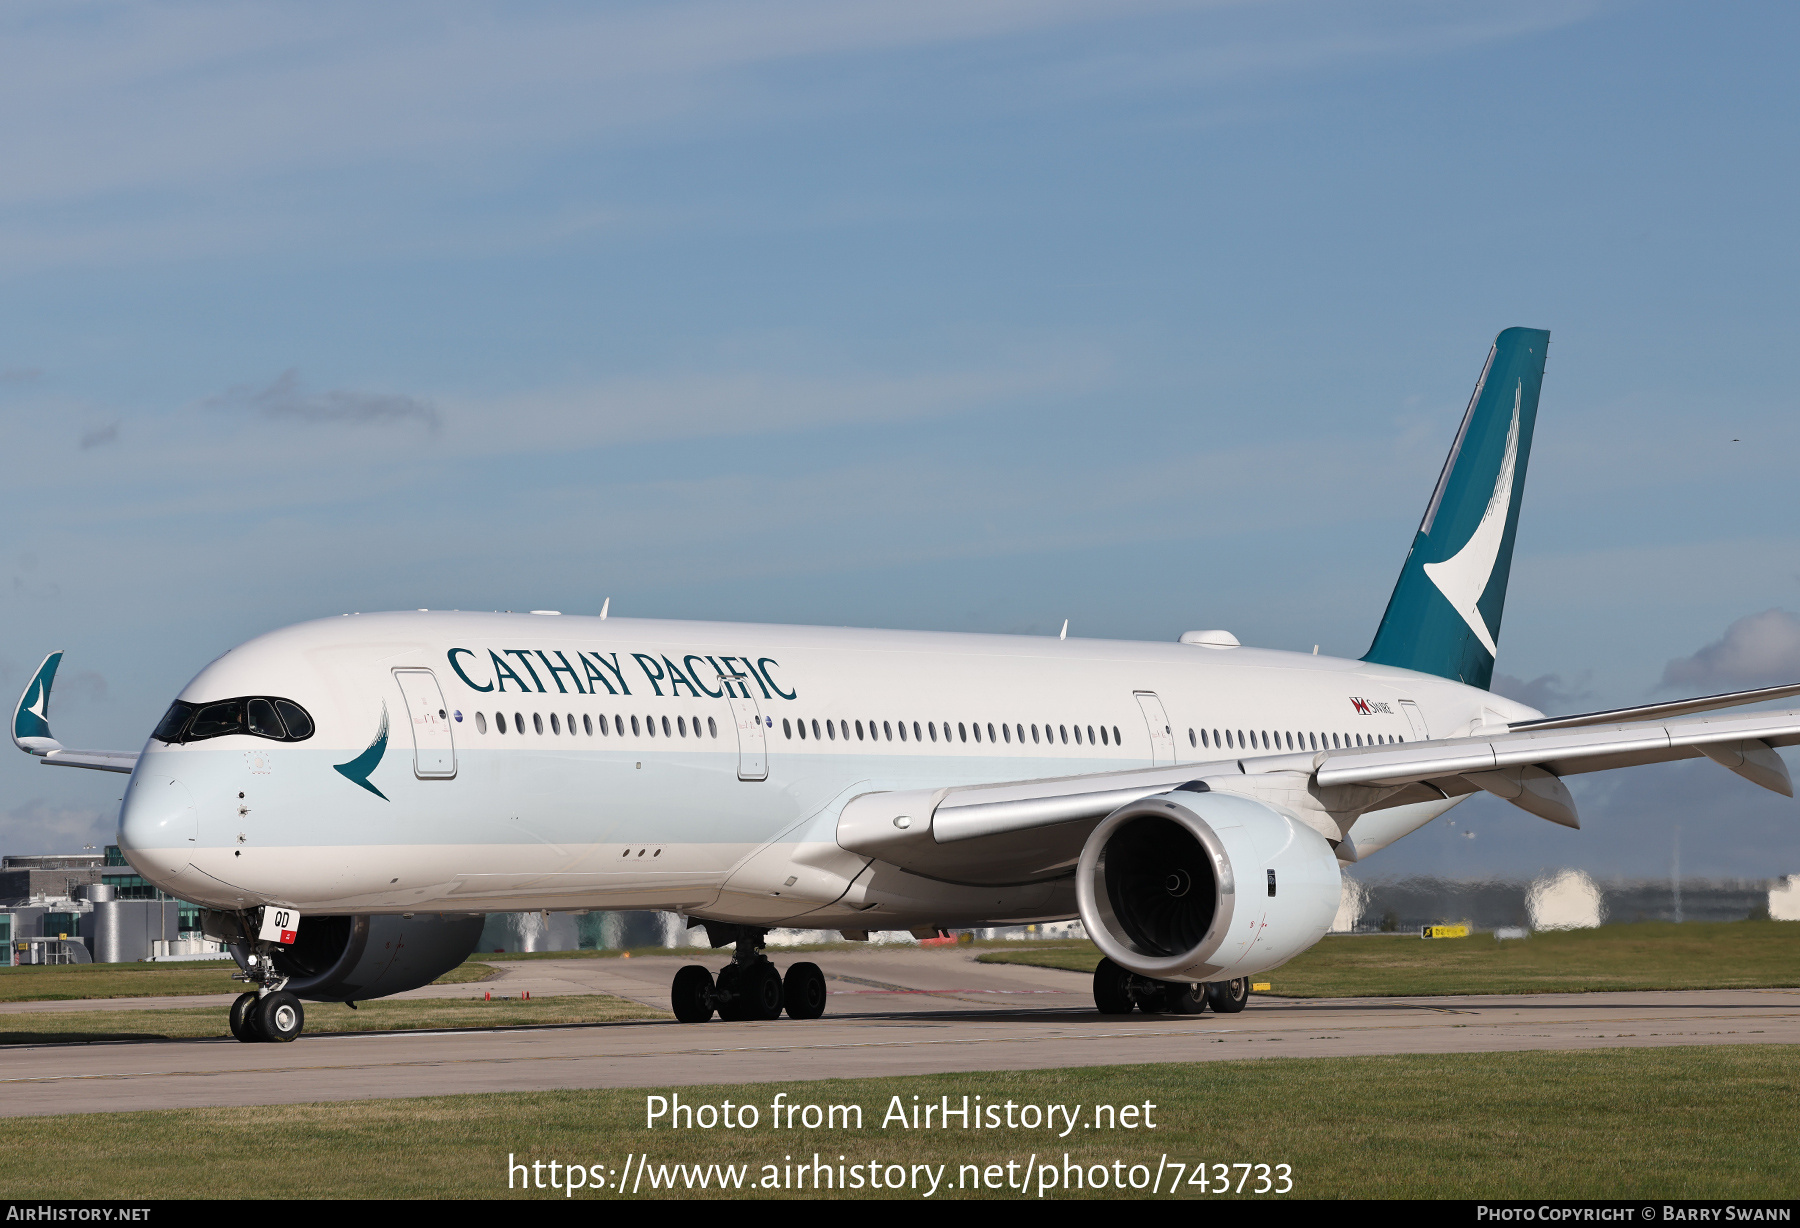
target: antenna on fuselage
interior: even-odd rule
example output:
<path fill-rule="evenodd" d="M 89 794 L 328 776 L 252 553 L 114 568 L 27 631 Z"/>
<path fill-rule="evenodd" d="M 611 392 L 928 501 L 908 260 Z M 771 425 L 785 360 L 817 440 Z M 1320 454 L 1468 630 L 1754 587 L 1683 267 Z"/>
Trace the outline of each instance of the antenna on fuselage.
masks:
<path fill-rule="evenodd" d="M 610 596 L 603 601 L 603 606 L 599 616 L 603 620 L 607 619 L 610 603 Z"/>
<path fill-rule="evenodd" d="M 1069 619 L 1065 619 L 1059 636 L 1059 640 L 1066 641 L 1069 623 Z"/>

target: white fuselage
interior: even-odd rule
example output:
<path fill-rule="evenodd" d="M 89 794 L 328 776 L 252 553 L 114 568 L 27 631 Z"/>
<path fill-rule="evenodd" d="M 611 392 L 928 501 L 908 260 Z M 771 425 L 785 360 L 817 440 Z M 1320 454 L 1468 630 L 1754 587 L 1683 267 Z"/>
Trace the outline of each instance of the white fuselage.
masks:
<path fill-rule="evenodd" d="M 251 640 L 208 665 L 181 694 L 192 705 L 242 696 L 280 696 L 304 707 L 316 725 L 309 739 L 281 743 L 242 733 L 174 745 L 151 739 L 138 763 L 120 815 L 120 844 L 141 874 L 177 897 L 225 909 L 279 902 L 305 914 L 661 908 L 724 921 L 867 929 L 1026 921 L 1074 915 L 1074 890 L 1067 879 L 975 886 L 885 871 L 835 845 L 836 813 L 860 793 L 1061 777 L 1173 763 L 1213 764 L 1292 750 L 1449 736 L 1537 714 L 1519 704 L 1439 678 L 1351 660 L 1241 647 L 537 615 L 420 612 L 357 615 L 300 624 Z M 1357 827 L 1363 856 L 1448 808 L 1447 802 Z M 432 717 L 421 693 L 441 695 L 442 719 Z"/>

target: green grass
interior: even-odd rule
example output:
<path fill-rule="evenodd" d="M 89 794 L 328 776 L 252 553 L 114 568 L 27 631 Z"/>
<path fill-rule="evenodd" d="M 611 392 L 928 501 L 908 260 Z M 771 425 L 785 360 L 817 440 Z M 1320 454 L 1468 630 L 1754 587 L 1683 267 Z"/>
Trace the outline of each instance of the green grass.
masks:
<path fill-rule="evenodd" d="M 95 999 L 148 996 L 199 995 L 243 992 L 244 986 L 230 977 L 238 969 L 232 960 L 215 963 L 150 963 L 29 966 L 0 968 L 0 1002 Z M 485 963 L 470 961 L 450 970 L 433 983 L 446 984 L 481 982 L 498 974 Z"/>
<path fill-rule="evenodd" d="M 1587 930 L 1536 933 L 1526 939 L 1501 942 L 1484 933 L 1466 939 L 1424 940 L 1414 937 L 1329 937 L 1291 962 L 1255 979 L 1269 982 L 1275 995 L 1294 997 L 1350 997 L 1784 987 L 1800 985 L 1800 925 L 1776 920 L 1720 923 L 1642 923 L 1611 925 Z M 977 956 L 980 962 L 1017 963 L 1090 973 L 1101 956 L 1092 943 L 1026 944 Z"/>
<path fill-rule="evenodd" d="M 943 1166 L 953 1186 L 961 1165 L 1071 1159 L 1087 1164 L 1179 1162 L 1290 1164 L 1295 1196 L 1315 1198 L 1789 1198 L 1800 1183 L 1800 1047 L 1775 1045 L 1246 1061 L 676 1088 L 684 1102 L 762 1105 L 761 1128 L 748 1131 L 645 1131 L 645 1089 L 517 1093 L 0 1120 L 0 1197 L 39 1199 L 237 1197 L 507 1198 L 508 1158 L 621 1169 L 628 1154 L 648 1152 L 653 1163 L 749 1164 L 752 1181 L 786 1157 Z M 1065 1141 L 1042 1129 L 900 1131 L 880 1126 L 890 1096 L 914 1096 L 1074 1106 L 1152 1102 L 1157 1130 L 1076 1130 Z M 861 1104 L 864 1129 L 772 1131 L 767 1107 L 778 1090 L 802 1104 Z M 247 1139 L 278 1140 L 280 1163 L 242 1167 Z M 561 1191 L 513 1190 L 512 1197 L 565 1197 Z M 793 1191 L 745 1191 L 733 1195 L 792 1196 Z M 972 1192 L 941 1189 L 938 1197 L 970 1196 Z"/>
<path fill-rule="evenodd" d="M 333 1033 L 601 1023 L 672 1018 L 665 1012 L 608 995 L 596 994 L 485 1002 L 478 999 L 424 1000 L 383 999 L 360 1003 L 354 1010 L 341 1003 L 304 1003 L 306 1033 Z M 0 1015 L 0 1045 L 80 1043 L 228 1037 L 227 1010 L 215 1007 L 132 1010 L 31 1012 Z"/>

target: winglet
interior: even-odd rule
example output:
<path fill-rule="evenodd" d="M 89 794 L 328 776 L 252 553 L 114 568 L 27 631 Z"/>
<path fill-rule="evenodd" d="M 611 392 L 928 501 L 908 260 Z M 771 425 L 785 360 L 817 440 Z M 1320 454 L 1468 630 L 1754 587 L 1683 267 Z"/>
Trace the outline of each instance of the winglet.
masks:
<path fill-rule="evenodd" d="M 63 655 L 61 650 L 47 656 L 22 693 L 12 723 L 12 739 L 18 747 L 29 754 L 41 756 L 64 748 L 52 735 L 47 718 L 53 680 Z"/>

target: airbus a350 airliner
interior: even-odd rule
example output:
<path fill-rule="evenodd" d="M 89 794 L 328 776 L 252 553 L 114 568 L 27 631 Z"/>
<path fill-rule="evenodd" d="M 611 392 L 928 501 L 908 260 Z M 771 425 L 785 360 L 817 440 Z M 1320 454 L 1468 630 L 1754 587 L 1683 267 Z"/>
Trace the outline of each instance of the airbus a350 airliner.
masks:
<path fill-rule="evenodd" d="M 1512 327 L 1493 345 L 1369 652 L 1355 660 L 1247 647 L 1226 631 L 1192 631 L 1173 644 L 525 614 L 420 611 L 353 615 L 293 625 L 238 645 L 199 671 L 137 753 L 65 750 L 45 719 L 60 652 L 47 657 L 15 710 L 13 740 L 45 763 L 130 773 L 117 840 L 134 869 L 166 893 L 202 905 L 205 931 L 228 942 L 249 989 L 230 1011 L 241 1040 L 289 1041 L 303 1029 L 303 1001 L 359 1001 L 426 984 L 470 954 L 486 913 L 534 910 L 672 909 L 735 953 L 717 975 L 691 964 L 674 977 L 673 1008 L 681 1020 L 819 1017 L 827 999 L 821 970 L 803 961 L 780 974 L 762 951 L 767 930 L 784 925 L 868 933 L 1080 919 L 1106 957 L 1094 977 L 1101 1012 L 1242 1010 L 1251 975 L 1279 966 L 1323 937 L 1340 903 L 1340 866 L 1370 856 L 1481 790 L 1558 824 L 1579 826 L 1565 775 L 1704 756 L 1758 785 L 1793 796 L 1779 747 L 1800 743 L 1800 711 L 1718 712 L 1800 692 L 1796 686 L 1553 718 L 1489 692 L 1549 333 Z"/>

